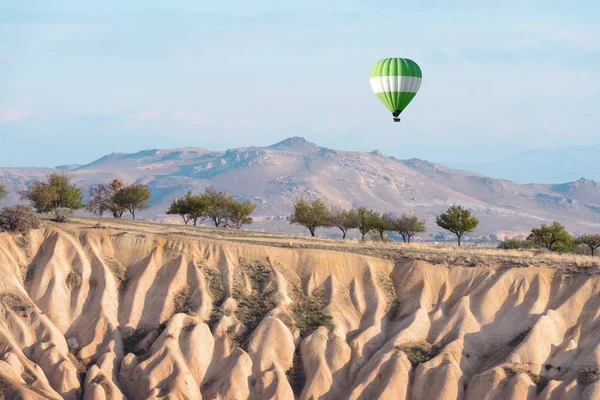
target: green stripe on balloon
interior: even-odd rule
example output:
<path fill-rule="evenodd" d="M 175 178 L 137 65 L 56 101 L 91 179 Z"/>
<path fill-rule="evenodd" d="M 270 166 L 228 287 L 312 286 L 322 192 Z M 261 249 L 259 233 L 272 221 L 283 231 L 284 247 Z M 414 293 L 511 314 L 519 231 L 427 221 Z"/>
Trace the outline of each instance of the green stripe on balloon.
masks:
<path fill-rule="evenodd" d="M 376 94 L 380 101 L 387 107 L 389 111 L 402 111 L 412 100 L 415 97 L 416 93 L 408 92 L 381 92 Z"/>
<path fill-rule="evenodd" d="M 421 69 L 415 62 L 409 59 L 401 58 L 388 58 L 379 61 L 373 66 L 370 72 L 370 78 L 378 76 L 405 76 L 422 77 Z"/>

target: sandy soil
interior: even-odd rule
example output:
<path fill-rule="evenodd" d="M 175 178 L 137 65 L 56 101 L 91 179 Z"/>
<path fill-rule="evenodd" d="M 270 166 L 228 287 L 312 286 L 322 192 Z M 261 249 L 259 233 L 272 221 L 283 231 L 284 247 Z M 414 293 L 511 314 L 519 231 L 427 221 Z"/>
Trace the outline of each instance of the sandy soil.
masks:
<path fill-rule="evenodd" d="M 214 229 L 114 220 L 77 219 L 69 224 L 44 223 L 44 227 L 25 236 L 0 233 L 0 396 L 9 399 L 144 399 L 148 398 L 203 399 L 600 399 L 599 263 L 589 257 L 487 249 L 369 243 Z"/>

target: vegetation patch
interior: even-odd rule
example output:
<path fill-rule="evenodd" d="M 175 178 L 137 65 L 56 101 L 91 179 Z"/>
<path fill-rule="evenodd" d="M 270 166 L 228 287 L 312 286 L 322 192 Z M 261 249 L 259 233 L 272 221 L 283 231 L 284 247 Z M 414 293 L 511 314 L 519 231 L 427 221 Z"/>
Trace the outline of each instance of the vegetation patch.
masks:
<path fill-rule="evenodd" d="M 388 320 L 393 321 L 396 317 L 400 307 L 400 302 L 396 294 L 393 282 L 385 273 L 379 272 L 377 275 L 378 282 L 387 300 L 386 313 Z"/>
<path fill-rule="evenodd" d="M 8 397 L 8 395 L 12 390 L 13 387 L 11 381 L 10 381 L 6 378 L 4 376 L 0 375 L 0 398 L 5 398 L 4 396 Z"/>
<path fill-rule="evenodd" d="M 102 374 L 98 374 L 92 381 L 92 383 L 100 385 L 108 396 L 112 394 L 112 389 L 106 377 Z"/>
<path fill-rule="evenodd" d="M 25 252 L 28 253 L 30 242 L 30 238 L 28 234 L 23 234 L 14 238 L 15 242 L 19 248 L 20 249 Z"/>
<path fill-rule="evenodd" d="M 214 302 L 211 311 L 209 318 L 210 319 L 206 322 L 212 332 L 214 333 L 214 329 L 223 316 L 223 311 L 221 307 L 222 302 Z"/>
<path fill-rule="evenodd" d="M 579 384 L 586 385 L 593 383 L 599 380 L 600 378 L 600 369 L 596 368 L 589 367 L 587 368 L 583 368 L 579 373 L 577 376 L 577 380 Z"/>
<path fill-rule="evenodd" d="M 241 334 L 236 334 L 232 332 L 228 331 L 227 333 L 229 337 L 235 345 L 245 351 L 247 351 L 249 342 L 250 334 L 248 333 L 240 335 Z"/>
<path fill-rule="evenodd" d="M 512 377 L 522 372 L 527 374 L 532 382 L 536 385 L 536 391 L 538 395 L 543 391 L 546 386 L 548 382 L 547 378 L 543 376 L 535 374 L 530 371 L 522 369 L 517 367 L 511 366 L 505 366 L 504 371 L 506 372 L 507 376 Z"/>
<path fill-rule="evenodd" d="M 295 296 L 295 301 L 292 307 L 292 310 L 297 327 L 299 328 L 301 337 L 305 337 L 311 334 L 320 326 L 330 327 L 332 317 L 326 314 L 323 310 L 326 305 L 325 300 L 324 291 L 321 289 L 317 289 L 313 291 L 312 296 L 307 296 L 302 292 L 300 288 L 296 287 L 294 291 Z"/>
<path fill-rule="evenodd" d="M 286 375 L 294 394 L 297 396 L 300 396 L 305 385 L 306 380 L 303 368 L 300 352 L 300 347 L 298 346 L 294 353 L 292 366 L 286 371 Z"/>
<path fill-rule="evenodd" d="M 16 313 L 22 317 L 27 318 L 30 316 L 33 310 L 33 307 L 22 299 L 21 297 L 15 294 L 9 293 L 4 294 L 0 295 L 0 301 L 10 308 Z"/>
<path fill-rule="evenodd" d="M 123 294 L 126 290 L 130 280 L 125 267 L 115 260 L 107 256 L 104 260 L 106 264 L 109 268 L 114 276 L 118 284 L 119 292 Z"/>
<path fill-rule="evenodd" d="M 85 378 L 85 375 L 87 371 L 87 369 L 83 362 L 77 358 L 75 354 L 71 351 L 70 351 L 68 356 L 70 360 L 75 367 L 80 376 L 80 377 Z"/>
<path fill-rule="evenodd" d="M 37 379 L 33 373 L 29 368 L 26 368 L 24 372 L 21 374 L 21 378 L 24 380 L 27 385 L 30 385 L 34 383 Z"/>
<path fill-rule="evenodd" d="M 418 344 L 410 346 L 406 345 L 400 346 L 395 346 L 395 349 L 404 352 L 406 355 L 413 368 L 416 368 L 419 364 L 424 363 L 432 359 L 437 356 L 440 352 L 440 348 L 436 346 L 431 346 L 427 344 Z"/>
<path fill-rule="evenodd" d="M 240 260 L 240 264 L 250 280 L 252 286 L 250 294 L 243 294 L 239 287 L 234 288 L 233 297 L 238 301 L 238 308 L 236 314 L 237 318 L 247 326 L 249 330 L 248 335 L 252 332 L 264 317 L 276 306 L 275 302 L 271 299 L 271 293 L 268 289 L 268 285 L 270 281 L 270 265 L 264 261 L 256 261 Z"/>
<path fill-rule="evenodd" d="M 221 275 L 219 271 L 206 266 L 203 269 L 204 274 L 213 300 L 217 301 L 221 300 L 224 294 L 222 283 L 222 279 Z"/>
<path fill-rule="evenodd" d="M 82 276 L 78 273 L 74 271 L 71 271 L 67 276 L 66 280 L 65 280 L 67 287 L 71 290 L 72 290 L 80 286 L 82 282 Z"/>
<path fill-rule="evenodd" d="M 189 286 L 185 286 L 184 288 L 177 293 L 174 297 L 174 309 L 173 314 L 182 313 L 189 315 L 193 315 L 194 314 L 192 302 L 191 301 L 190 290 Z"/>

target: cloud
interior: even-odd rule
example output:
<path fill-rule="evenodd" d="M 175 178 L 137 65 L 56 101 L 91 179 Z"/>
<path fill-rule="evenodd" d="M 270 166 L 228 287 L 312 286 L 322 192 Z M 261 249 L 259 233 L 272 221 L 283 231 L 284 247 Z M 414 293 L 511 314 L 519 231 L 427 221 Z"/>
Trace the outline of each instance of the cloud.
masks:
<path fill-rule="evenodd" d="M 131 115 L 133 118 L 139 121 L 147 121 L 152 120 L 163 117 L 163 112 L 155 110 L 143 110 L 145 111 L 140 111 Z"/>
<path fill-rule="evenodd" d="M 205 115 L 201 113 L 178 110 L 173 113 L 173 118 L 174 120 L 183 121 L 198 122 L 202 121 L 205 117 Z"/>
<path fill-rule="evenodd" d="M 14 122 L 26 119 L 30 114 L 26 111 L 21 109 L 11 108 L 0 109 L 0 123 Z"/>

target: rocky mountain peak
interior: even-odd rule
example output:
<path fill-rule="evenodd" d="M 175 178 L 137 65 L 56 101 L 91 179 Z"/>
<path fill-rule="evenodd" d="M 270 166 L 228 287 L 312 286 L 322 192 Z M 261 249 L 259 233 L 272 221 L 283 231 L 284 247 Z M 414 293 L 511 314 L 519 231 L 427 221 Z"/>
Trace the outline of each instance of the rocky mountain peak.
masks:
<path fill-rule="evenodd" d="M 279 150 L 291 150 L 307 152 L 315 152 L 320 150 L 320 146 L 316 145 L 316 144 L 309 141 L 302 137 L 295 136 L 286 139 L 277 143 L 273 145 L 269 146 L 269 148 Z"/>

